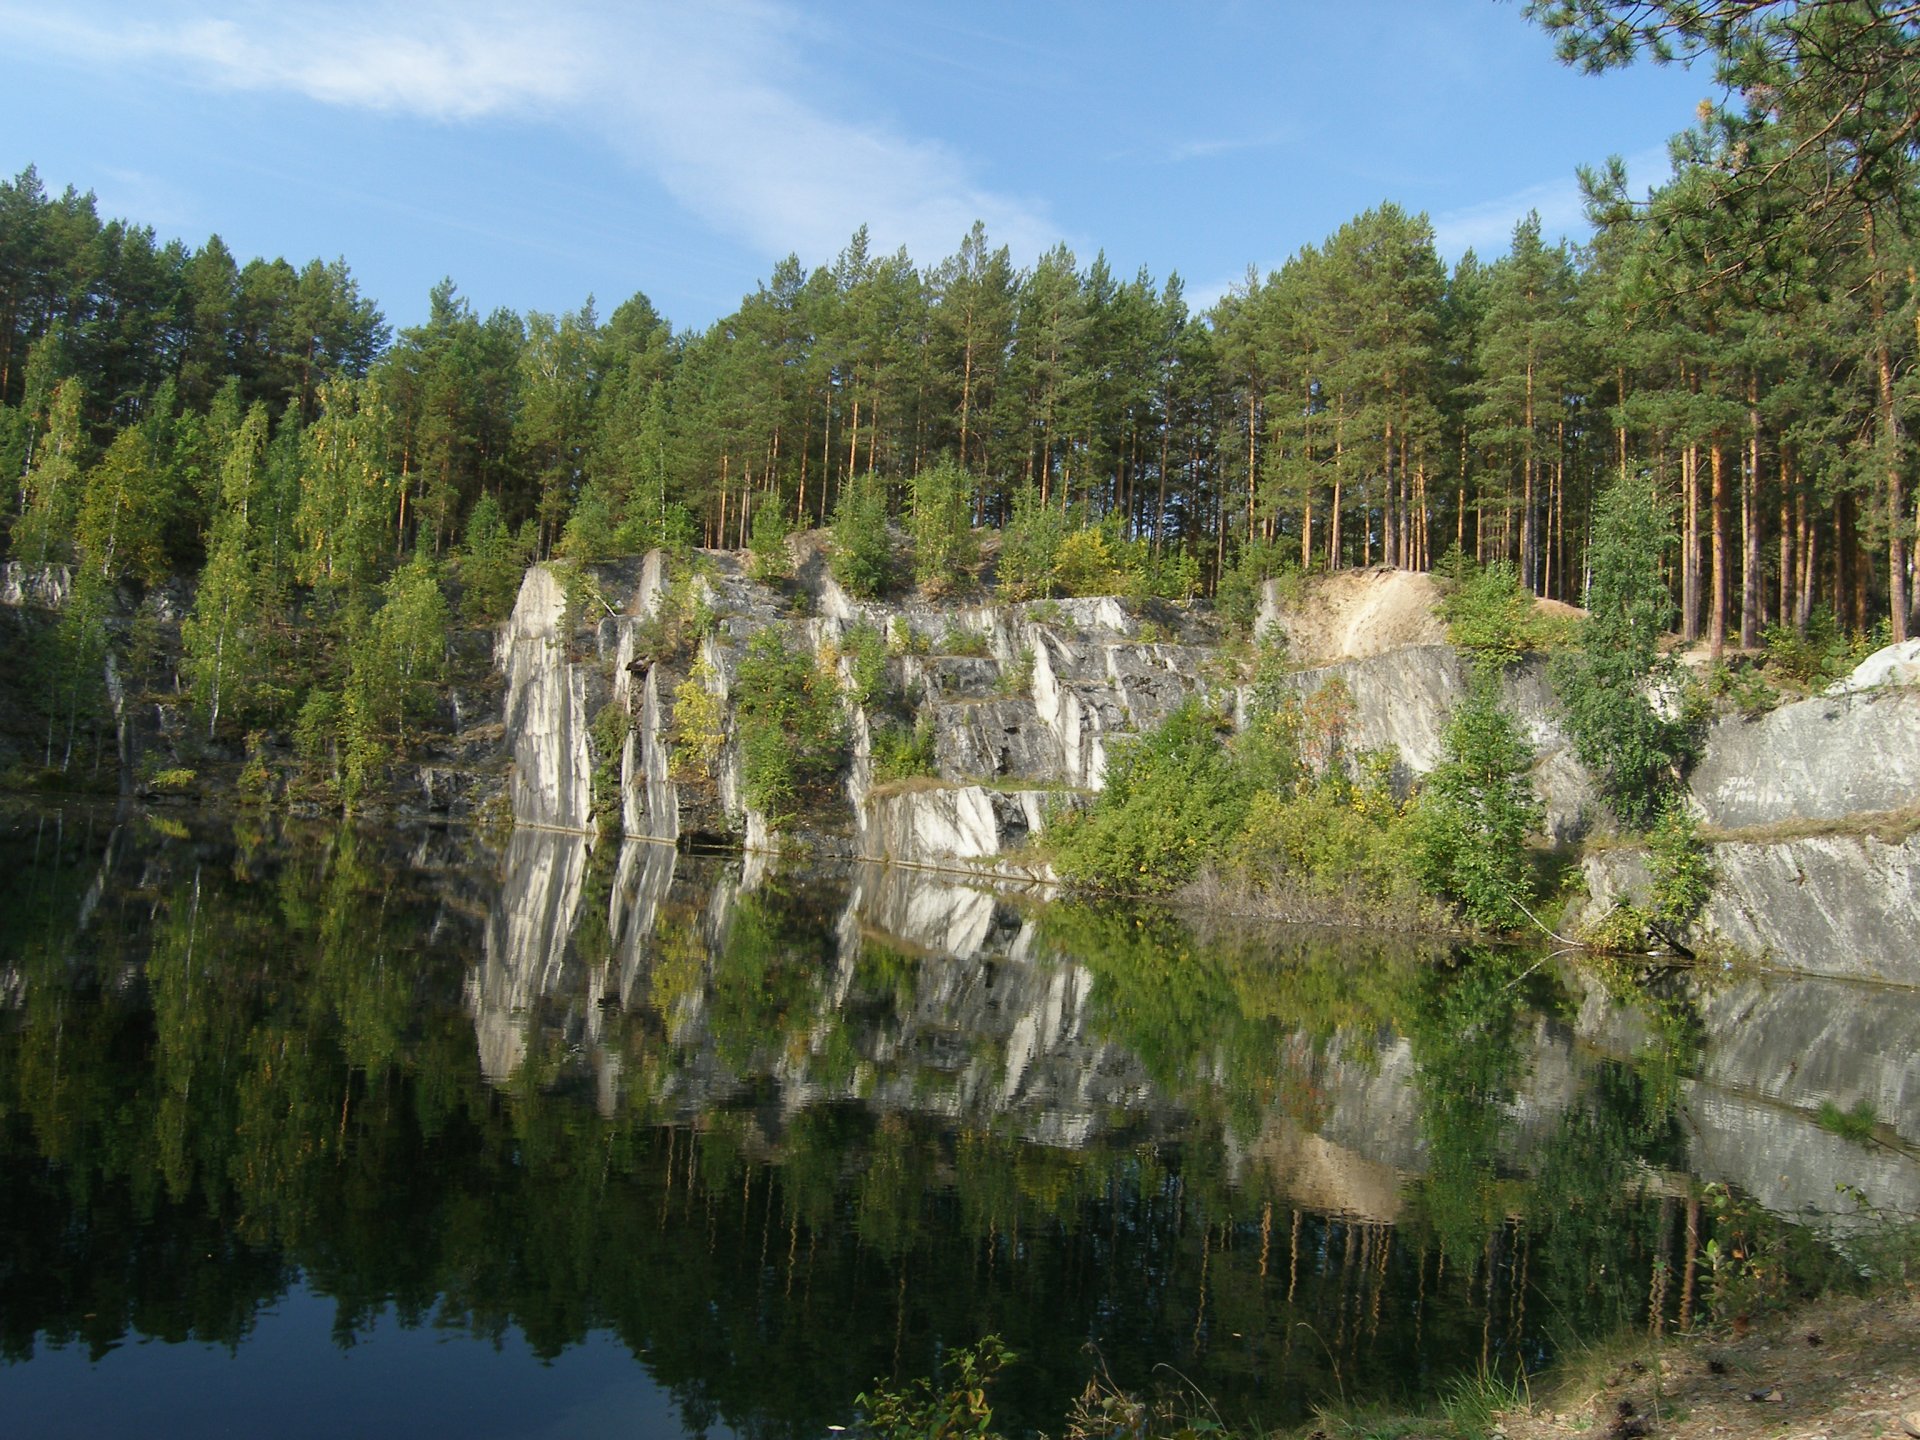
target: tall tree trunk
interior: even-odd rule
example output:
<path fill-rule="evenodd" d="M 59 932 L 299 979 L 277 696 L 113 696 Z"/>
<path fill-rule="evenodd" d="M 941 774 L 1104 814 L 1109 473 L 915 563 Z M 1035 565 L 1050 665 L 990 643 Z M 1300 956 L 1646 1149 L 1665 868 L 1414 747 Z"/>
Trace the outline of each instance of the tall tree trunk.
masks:
<path fill-rule="evenodd" d="M 1520 524 L 1520 573 L 1523 584 L 1537 595 L 1539 589 L 1535 550 L 1537 544 L 1534 513 L 1535 497 L 1534 408 L 1535 365 L 1530 354 L 1525 373 L 1525 397 L 1523 439 L 1523 506 Z"/>
<path fill-rule="evenodd" d="M 1873 209 L 1868 208 L 1865 218 L 1865 244 L 1870 267 L 1869 290 L 1877 385 L 1880 441 L 1884 457 L 1888 536 L 1888 597 L 1893 642 L 1902 644 L 1908 637 L 1907 521 L 1900 464 L 1901 425 L 1894 395 L 1891 354 L 1885 330 L 1885 275 L 1878 258 Z M 1920 316 L 1916 316 L 1916 332 L 1920 335 Z"/>
<path fill-rule="evenodd" d="M 1722 658 L 1726 638 L 1729 591 L 1728 550 L 1729 539 L 1723 442 L 1716 436 L 1710 447 L 1711 495 L 1710 503 L 1711 545 L 1711 585 L 1709 631 L 1708 635 L 1710 658 L 1717 662 Z"/>
<path fill-rule="evenodd" d="M 1740 643 L 1743 649 L 1752 650 L 1758 647 L 1761 628 L 1764 622 L 1763 561 L 1763 543 L 1760 483 L 1761 437 L 1757 374 L 1748 375 L 1748 447 L 1742 482 L 1741 511 L 1742 533 L 1742 584 Z"/>
<path fill-rule="evenodd" d="M 1682 576 L 1682 603 L 1681 634 L 1684 642 L 1691 645 L 1700 638 L 1700 593 L 1701 589 L 1698 487 L 1699 454 L 1697 445 L 1689 443 L 1681 453 L 1681 479 L 1683 495 Z"/>

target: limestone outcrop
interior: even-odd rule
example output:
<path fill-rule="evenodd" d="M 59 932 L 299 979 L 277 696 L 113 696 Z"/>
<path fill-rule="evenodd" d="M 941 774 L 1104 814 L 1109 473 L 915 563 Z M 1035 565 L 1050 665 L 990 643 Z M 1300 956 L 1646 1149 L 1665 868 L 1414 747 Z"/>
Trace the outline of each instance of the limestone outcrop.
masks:
<path fill-rule="evenodd" d="M 1920 800 L 1920 685 L 1903 685 L 1822 696 L 1784 705 L 1754 720 L 1729 716 L 1710 729 L 1701 759 L 1690 776 L 1690 791 L 1703 821 L 1717 828 L 1730 829 L 1799 820 L 1834 820 L 1859 813 L 1895 810 Z"/>
<path fill-rule="evenodd" d="M 661 555 L 590 568 L 588 585 L 535 565 L 499 641 L 515 819 L 525 825 L 683 844 L 705 836 L 763 851 L 792 850 L 1029 878 L 1021 846 L 1102 788 L 1115 755 L 1193 695 L 1245 715 L 1251 702 L 1205 608 L 1096 598 L 1003 605 L 864 602 L 845 593 L 816 558 L 780 586 L 754 582 L 734 555 L 707 553 L 676 563 Z M 1904 655 L 1894 646 L 1855 674 L 1876 684 L 1788 704 L 1758 719 L 1724 718 L 1711 728 L 1690 788 L 1710 840 L 1715 889 L 1692 933 L 1801 970 L 1920 984 L 1920 852 L 1904 814 L 1920 803 L 1920 686 L 1900 684 Z M 1279 677 L 1303 698 L 1337 683 L 1351 701 L 1343 742 L 1349 750 L 1391 750 L 1406 786 L 1440 762 L 1448 717 L 1469 683 L 1465 659 L 1436 636 L 1429 579 L 1370 570 L 1334 578 L 1324 614 L 1269 585 L 1264 619 L 1322 662 Z M 778 828 L 746 804 L 739 742 L 731 721 L 742 658 L 756 632 L 777 627 L 789 649 L 835 657 L 851 694 L 857 653 L 885 645 L 885 681 L 848 718 L 849 751 L 841 788 Z M 1541 660 L 1530 657 L 1504 673 L 1504 703 L 1530 740 L 1550 840 L 1578 844 L 1608 823 L 1592 778 L 1574 754 Z M 1592 924 L 1617 902 L 1648 902 L 1641 857 L 1630 845 L 1592 850 L 1584 859 Z M 704 769 L 676 759 L 677 707 L 704 692 L 718 728 Z M 918 725 L 926 773 L 889 781 L 878 749 Z"/>

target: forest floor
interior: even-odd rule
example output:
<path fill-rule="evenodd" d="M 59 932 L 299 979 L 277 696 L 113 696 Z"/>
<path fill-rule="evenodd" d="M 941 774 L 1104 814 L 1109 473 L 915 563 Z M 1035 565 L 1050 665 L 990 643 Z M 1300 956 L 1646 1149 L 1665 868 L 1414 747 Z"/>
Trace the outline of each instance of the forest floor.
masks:
<path fill-rule="evenodd" d="M 1868 1440 L 1872 1437 L 1920 1436 L 1920 1292 L 1909 1287 L 1867 1297 L 1827 1297 L 1807 1302 L 1738 1333 L 1719 1328 L 1615 1349 L 1562 1369 L 1556 1382 L 1534 1391 L 1531 1405 L 1497 1414 L 1487 1433 L 1505 1440 L 1562 1440 L 1566 1437 L 1613 1440 L 1644 1436 L 1667 1440 L 1718 1440 L 1722 1437 L 1766 1437 L 1770 1440 Z"/>

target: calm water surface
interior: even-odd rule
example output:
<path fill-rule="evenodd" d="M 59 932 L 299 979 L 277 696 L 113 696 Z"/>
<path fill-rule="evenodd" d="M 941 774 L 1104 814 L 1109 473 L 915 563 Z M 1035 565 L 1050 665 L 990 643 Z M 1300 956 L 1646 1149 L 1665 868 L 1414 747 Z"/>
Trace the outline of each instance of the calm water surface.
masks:
<path fill-rule="evenodd" d="M 1275 930 L 1200 933 L 1157 911 L 1024 906 L 920 875 L 858 869 L 791 872 L 525 833 L 496 850 L 463 833 L 308 830 L 64 810 L 8 815 L 0 848 L 0 1398 L 8 1434 L 817 1435 L 855 1420 L 858 1391 L 931 1373 L 946 1350 L 997 1333 L 1020 1355 L 994 1393 L 1007 1426 L 1051 1430 L 1097 1366 L 1141 1391 L 1187 1376 L 1228 1419 L 1297 1420 L 1326 1398 L 1414 1400 L 1468 1371 L 1538 1365 L 1571 1340 L 1623 1324 L 1674 1326 L 1855 1265 L 1875 1213 L 1920 1213 L 1920 996 L 1819 982 L 1672 976 L 1630 1006 L 1550 956 Z M 1822 1105 L 1872 1114 L 1873 1133 L 1850 1138 L 1820 1124 Z"/>

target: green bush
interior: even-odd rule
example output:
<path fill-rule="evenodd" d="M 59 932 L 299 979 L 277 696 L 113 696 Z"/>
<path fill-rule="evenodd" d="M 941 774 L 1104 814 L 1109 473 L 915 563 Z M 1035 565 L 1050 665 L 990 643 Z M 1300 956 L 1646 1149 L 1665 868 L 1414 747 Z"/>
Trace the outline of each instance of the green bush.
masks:
<path fill-rule="evenodd" d="M 935 736 L 931 718 L 923 716 L 912 727 L 896 724 L 882 726 L 873 730 L 871 742 L 874 783 L 879 784 L 936 773 Z"/>
<path fill-rule="evenodd" d="M 983 633 L 969 629 L 959 624 L 950 622 L 939 643 L 938 653 L 945 655 L 973 657 L 984 657 L 990 653 L 989 637 Z"/>
<path fill-rule="evenodd" d="M 1065 513 L 1041 502 L 1037 488 L 1029 485 L 1014 494 L 1011 515 L 1002 531 L 998 575 L 999 590 L 1008 600 L 1047 599 L 1058 593 L 1056 571 L 1062 546 L 1071 527 Z"/>
<path fill-rule="evenodd" d="M 748 571 L 751 579 L 764 584 L 773 584 L 788 578 L 792 574 L 793 562 L 788 540 L 789 532 L 777 494 L 769 494 L 762 497 L 753 515 L 750 529 Z"/>
<path fill-rule="evenodd" d="M 1290 542 L 1257 538 L 1241 545 L 1233 565 L 1222 573 L 1217 584 L 1214 599 L 1216 610 L 1229 625 L 1250 634 L 1256 621 L 1266 581 L 1284 575 L 1298 575 L 1297 547 Z"/>
<path fill-rule="evenodd" d="M 996 1337 L 988 1335 L 976 1345 L 951 1351 L 943 1368 L 946 1380 L 938 1390 L 929 1380 L 919 1379 L 901 1391 L 876 1383 L 875 1390 L 857 1395 L 856 1402 L 867 1415 L 867 1427 L 878 1440 L 986 1440 L 997 1433 L 992 1430 L 993 1412 L 985 1397 L 986 1389 L 998 1372 L 1017 1357 Z"/>
<path fill-rule="evenodd" d="M 1092 807 L 1056 826 L 1056 869 L 1069 881 L 1103 890 L 1141 892 L 1165 891 L 1192 877 L 1202 864 L 1217 856 L 1243 826 L 1254 791 L 1222 745 L 1221 721 L 1199 701 L 1189 701 L 1173 712 L 1161 727 L 1111 758 L 1106 786 Z"/>
<path fill-rule="evenodd" d="M 1657 646 L 1674 610 L 1660 566 L 1661 553 L 1671 537 L 1668 517 L 1651 502 L 1638 484 L 1617 482 L 1603 494 L 1596 508 L 1590 557 L 1589 618 L 1580 629 L 1577 644 L 1554 655 L 1549 675 L 1564 705 L 1576 754 L 1594 773 L 1607 800 L 1626 823 L 1642 828 L 1650 823 L 1694 756 L 1696 746 L 1689 719 L 1661 713 L 1650 700 L 1648 690 L 1673 676 L 1674 667 Z"/>
<path fill-rule="evenodd" d="M 968 584 L 979 561 L 979 544 L 972 528 L 972 499 L 976 481 L 969 473 L 947 460 L 921 471 L 913 480 L 911 519 L 916 584 L 928 595 L 937 596 Z"/>
<path fill-rule="evenodd" d="M 1497 678 L 1485 671 L 1477 673 L 1466 696 L 1456 705 L 1445 733 L 1443 759 L 1430 775 L 1409 821 L 1414 871 L 1430 892 L 1455 902 L 1474 923 L 1497 928 L 1518 928 L 1534 895 L 1525 839 L 1540 825 L 1544 812 L 1531 787 L 1531 753 L 1516 722 L 1500 708 Z"/>
<path fill-rule="evenodd" d="M 845 728 L 835 678 L 823 671 L 811 654 L 790 650 L 780 630 L 768 628 L 754 634 L 740 663 L 734 690 L 742 767 L 742 787 L 747 804 L 777 824 L 789 818 L 803 795 L 817 796 L 831 784 L 846 756 Z"/>
<path fill-rule="evenodd" d="M 1697 820 L 1684 801 L 1676 798 L 1665 804 L 1648 835 L 1646 862 L 1651 881 L 1650 923 L 1671 940 L 1684 930 L 1700 912 L 1711 892 L 1712 872 L 1704 844 L 1699 840 Z"/>
<path fill-rule="evenodd" d="M 726 740 L 724 708 L 710 686 L 716 674 L 704 656 L 695 663 L 688 678 L 680 683 L 674 691 L 669 747 L 672 777 L 681 782 L 710 783 L 716 779 L 716 763 Z"/>
<path fill-rule="evenodd" d="M 855 706 L 865 709 L 891 705 L 895 700 L 890 680 L 888 648 L 885 638 L 876 626 L 858 622 L 849 628 L 844 637 L 843 651 L 849 657 L 852 680 L 850 699 Z"/>
<path fill-rule="evenodd" d="M 532 551 L 533 532 L 524 530 L 518 539 L 510 534 L 498 502 L 491 496 L 481 496 L 469 517 L 464 545 L 459 555 L 458 572 L 462 587 L 462 609 L 468 621 L 493 622 L 504 618 L 514 602 Z"/>
<path fill-rule="evenodd" d="M 888 526 L 888 505 L 883 483 L 873 475 L 856 476 L 844 486 L 834 512 L 830 564 L 834 577 L 850 594 L 862 598 L 875 598 L 886 592 L 893 584 L 892 547 Z"/>
<path fill-rule="evenodd" d="M 1460 579 L 1449 586 L 1439 605 L 1440 616 L 1448 625 L 1448 639 L 1476 664 L 1502 669 L 1536 646 L 1534 619 L 1534 598 L 1520 582 L 1517 569 L 1504 559 L 1483 567 L 1465 564 Z"/>
<path fill-rule="evenodd" d="M 1365 904 L 1405 904 L 1420 894 L 1409 860 L 1398 812 L 1389 795 L 1383 806 L 1342 779 L 1308 784 L 1291 794 L 1269 790 L 1255 795 L 1244 826 L 1226 854 L 1226 872 L 1254 889 L 1272 891 L 1285 888 L 1320 897 L 1345 897 Z"/>

